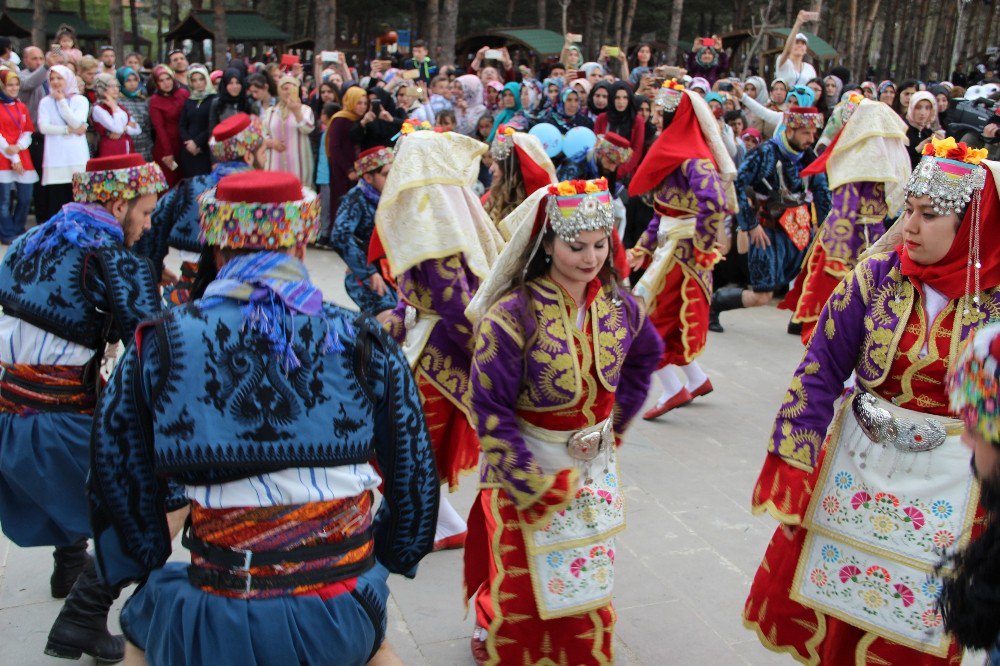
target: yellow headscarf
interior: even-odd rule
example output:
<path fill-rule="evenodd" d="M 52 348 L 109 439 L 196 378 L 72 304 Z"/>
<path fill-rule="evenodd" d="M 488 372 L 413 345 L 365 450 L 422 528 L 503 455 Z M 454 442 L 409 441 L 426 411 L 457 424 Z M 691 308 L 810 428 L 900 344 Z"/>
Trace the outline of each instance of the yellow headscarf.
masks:
<path fill-rule="evenodd" d="M 355 86 L 348 89 L 344 95 L 342 105 L 342 109 L 333 116 L 333 119 L 340 118 L 345 118 L 353 122 L 360 120 L 361 116 L 353 111 L 356 104 L 362 99 L 367 99 L 367 92 L 361 87 Z"/>

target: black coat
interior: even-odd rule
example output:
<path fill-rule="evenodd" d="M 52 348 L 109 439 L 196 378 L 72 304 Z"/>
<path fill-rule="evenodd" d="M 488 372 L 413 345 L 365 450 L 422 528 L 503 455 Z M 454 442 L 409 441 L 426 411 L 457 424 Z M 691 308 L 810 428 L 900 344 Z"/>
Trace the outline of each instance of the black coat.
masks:
<path fill-rule="evenodd" d="M 189 99 L 185 100 L 180 119 L 179 130 L 182 147 L 180 151 L 179 160 L 182 172 L 185 177 L 208 174 L 211 170 L 211 154 L 209 148 L 209 140 L 211 136 L 211 130 L 210 117 L 215 95 L 210 95 L 199 101 Z M 193 140 L 200 149 L 200 154 L 192 155 L 184 145 L 188 140 Z"/>

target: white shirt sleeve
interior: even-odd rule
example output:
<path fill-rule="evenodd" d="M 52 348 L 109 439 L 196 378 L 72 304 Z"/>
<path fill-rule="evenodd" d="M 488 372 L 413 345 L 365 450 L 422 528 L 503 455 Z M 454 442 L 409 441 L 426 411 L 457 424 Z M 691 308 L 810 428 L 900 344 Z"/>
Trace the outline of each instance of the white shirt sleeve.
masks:
<path fill-rule="evenodd" d="M 745 93 L 741 99 L 743 106 L 750 110 L 753 114 L 770 125 L 777 125 L 781 123 L 783 119 L 783 115 L 781 112 L 767 108 Z"/>
<path fill-rule="evenodd" d="M 112 134 L 121 134 L 125 131 L 128 119 L 127 113 L 119 107 L 113 115 L 101 105 L 95 105 L 92 113 L 94 121 L 100 124 Z"/>

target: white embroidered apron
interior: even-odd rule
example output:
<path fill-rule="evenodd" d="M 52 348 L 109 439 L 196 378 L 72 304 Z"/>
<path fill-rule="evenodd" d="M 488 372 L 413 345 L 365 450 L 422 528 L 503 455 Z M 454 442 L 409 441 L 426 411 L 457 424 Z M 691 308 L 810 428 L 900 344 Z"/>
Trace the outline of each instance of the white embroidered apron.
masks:
<path fill-rule="evenodd" d="M 530 526 L 522 522 L 521 526 L 528 552 L 528 566 L 537 607 L 543 620 L 585 613 L 611 603 L 614 575 L 615 535 L 625 529 L 625 509 L 610 419 L 587 431 L 604 429 L 606 444 L 593 460 L 585 462 L 571 456 L 566 445 L 575 432 L 550 431 L 519 421 L 518 426 L 524 441 L 545 473 L 553 475 L 566 468 L 579 468 L 581 484 L 570 504 L 563 510 L 556 513 L 546 525 Z"/>
<path fill-rule="evenodd" d="M 673 261 L 675 251 L 680 240 L 692 238 L 695 230 L 695 220 L 694 216 L 679 218 L 661 215 L 659 223 L 658 238 L 658 245 L 654 252 L 650 263 L 642 277 L 633 289 L 633 293 L 642 299 L 647 304 L 651 304 L 663 287 L 663 282 Z"/>
<path fill-rule="evenodd" d="M 880 411 L 875 427 L 884 426 L 892 419 L 896 431 L 918 447 L 936 431 L 942 443 L 932 450 L 917 452 L 901 451 L 892 444 L 874 444 L 852 407 L 860 392 L 842 403 L 829 439 L 821 471 L 803 523 L 808 532 L 791 591 L 793 600 L 910 648 L 944 658 L 951 640 L 943 631 L 942 618 L 935 605 L 942 585 L 933 572 L 944 556 L 967 544 L 978 503 L 978 486 L 969 468 L 970 453 L 960 440 L 961 422 L 904 409 L 871 395 L 871 404 Z"/>

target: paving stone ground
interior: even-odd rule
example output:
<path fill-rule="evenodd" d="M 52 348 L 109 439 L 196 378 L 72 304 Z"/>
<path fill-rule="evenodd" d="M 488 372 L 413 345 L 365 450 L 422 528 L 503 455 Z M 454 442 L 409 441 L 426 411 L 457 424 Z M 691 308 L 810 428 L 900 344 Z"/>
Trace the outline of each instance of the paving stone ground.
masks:
<path fill-rule="evenodd" d="M 708 349 L 700 361 L 715 386 L 715 392 L 654 422 L 638 421 L 629 433 L 619 456 L 628 504 L 628 529 L 619 539 L 616 566 L 615 606 L 617 611 L 616 660 L 619 664 L 654 665 L 675 664 L 760 665 L 793 663 L 790 658 L 767 651 L 741 623 L 742 603 L 775 524 L 769 517 L 753 517 L 749 510 L 750 492 L 763 458 L 772 419 L 803 350 L 797 338 L 786 334 L 787 313 L 768 307 L 723 314 L 724 334 L 710 334 Z M 429 554 L 414 581 L 392 576 L 388 638 L 406 665 L 473 665 L 468 648 L 473 618 L 466 618 L 461 586 L 461 551 Z M 61 604 L 47 596 L 51 549 L 20 549 L 0 536 L 0 666 L 59 664 L 41 653 L 46 637 Z M 313 277 L 329 299 L 350 307 L 343 286 L 343 265 L 333 253 L 314 251 L 306 259 Z M 472 476 L 451 499 L 460 513 L 467 513 L 476 492 Z M 185 560 L 188 556 L 177 542 L 174 559 Z"/>

